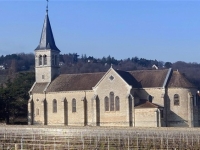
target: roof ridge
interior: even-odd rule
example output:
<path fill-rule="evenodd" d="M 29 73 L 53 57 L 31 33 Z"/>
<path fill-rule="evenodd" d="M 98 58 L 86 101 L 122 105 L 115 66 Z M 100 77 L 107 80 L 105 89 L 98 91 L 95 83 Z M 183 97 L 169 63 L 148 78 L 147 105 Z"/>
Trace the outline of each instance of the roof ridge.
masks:
<path fill-rule="evenodd" d="M 167 69 L 156 69 L 158 70 L 148 69 L 149 70 L 141 69 L 143 70 L 138 70 L 126 71 L 127 72 L 136 72 L 147 71 L 145 72 L 149 71 L 147 72 L 154 71 L 158 71 L 169 70 Z"/>
<path fill-rule="evenodd" d="M 107 73 L 105 72 L 95 72 L 91 73 L 76 73 L 64 74 L 59 74 L 62 75 L 81 75 L 90 74 L 94 74 Z"/>

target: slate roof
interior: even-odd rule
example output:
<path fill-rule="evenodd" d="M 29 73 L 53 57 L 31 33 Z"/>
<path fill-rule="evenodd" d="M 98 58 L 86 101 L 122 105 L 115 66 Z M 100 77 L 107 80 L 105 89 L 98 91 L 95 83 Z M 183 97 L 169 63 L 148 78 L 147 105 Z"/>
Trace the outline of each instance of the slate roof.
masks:
<path fill-rule="evenodd" d="M 49 86 L 47 90 L 47 92 L 67 91 L 85 90 L 92 90 L 92 86 L 93 88 L 103 76 L 104 76 L 105 72 L 100 72 L 102 73 L 93 73 L 75 74 L 62 74 L 60 75 L 54 80 L 52 82 Z"/>
<path fill-rule="evenodd" d="M 137 109 L 138 107 L 138 109 L 141 108 L 163 108 L 163 107 L 157 104 L 152 103 L 147 100 L 140 100 L 140 103 L 134 107 Z"/>
<path fill-rule="evenodd" d="M 46 82 L 44 83 L 36 83 L 31 92 L 34 93 L 43 93 L 48 83 Z"/>
<path fill-rule="evenodd" d="M 129 72 L 119 70 L 115 70 L 126 82 L 134 88 L 141 88 L 142 87 L 141 83 L 138 82 L 133 75 Z"/>
<path fill-rule="evenodd" d="M 129 72 L 135 79 L 136 80 L 138 81 L 138 85 L 140 85 L 139 87 L 147 88 L 150 87 L 163 87 L 164 82 L 168 72 L 168 69 L 165 69 L 161 70 L 145 70 L 131 71 Z"/>
<path fill-rule="evenodd" d="M 173 71 L 171 78 L 168 84 L 168 87 L 174 87 L 179 88 L 177 87 L 182 88 L 196 88 L 193 84 L 188 81 L 184 75 L 177 71 Z"/>
<path fill-rule="evenodd" d="M 44 22 L 42 31 L 40 41 L 38 47 L 34 50 L 40 50 L 49 49 L 53 50 L 60 51 L 57 47 L 54 40 L 53 34 L 50 23 L 48 15 L 48 11 L 47 11 Z"/>

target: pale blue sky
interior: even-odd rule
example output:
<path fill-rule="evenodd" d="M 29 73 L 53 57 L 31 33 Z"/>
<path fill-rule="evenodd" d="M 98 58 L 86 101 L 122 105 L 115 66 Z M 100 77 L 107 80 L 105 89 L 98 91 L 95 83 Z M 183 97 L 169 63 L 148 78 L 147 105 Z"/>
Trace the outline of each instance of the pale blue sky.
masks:
<path fill-rule="evenodd" d="M 168 1 L 158 0 L 154 1 L 146 0 L 133 0 L 125 1 L 105 0 L 101 1 L 93 0 L 65 0 L 61 1 L 57 0 L 49 0 L 49 16 L 56 44 L 62 53 L 73 53 L 84 54 L 98 58 L 110 55 L 118 59 L 124 59 L 130 57 L 136 57 L 164 61 L 177 62 L 175 61 L 195 62 L 200 63 L 200 0 L 192 1 L 179 1 Z M 0 55 L 3 55 L 22 52 L 27 53 L 33 52 L 39 42 L 46 9 L 46 0 L 0 0 Z"/>

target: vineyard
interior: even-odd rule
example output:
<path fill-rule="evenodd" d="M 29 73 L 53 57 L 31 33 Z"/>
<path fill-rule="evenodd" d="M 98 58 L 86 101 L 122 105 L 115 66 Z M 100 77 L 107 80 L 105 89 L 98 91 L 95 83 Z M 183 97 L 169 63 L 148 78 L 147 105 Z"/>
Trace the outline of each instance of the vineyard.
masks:
<path fill-rule="evenodd" d="M 118 149 L 122 150 L 157 149 L 170 149 L 200 149 L 200 129 L 196 128 L 134 128 L 112 127 L 68 127 L 38 126 L 0 126 L 0 150 L 52 150 L 118 150 Z"/>

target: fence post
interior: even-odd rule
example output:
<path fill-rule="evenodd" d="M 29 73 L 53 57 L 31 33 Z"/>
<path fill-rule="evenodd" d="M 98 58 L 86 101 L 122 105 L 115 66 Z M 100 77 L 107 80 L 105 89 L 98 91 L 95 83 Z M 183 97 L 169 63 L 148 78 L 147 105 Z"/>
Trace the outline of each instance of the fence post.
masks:
<path fill-rule="evenodd" d="M 129 135 L 128 137 L 128 150 L 129 150 Z"/>
<path fill-rule="evenodd" d="M 18 150 L 18 144 L 15 144 L 15 150 Z"/>
<path fill-rule="evenodd" d="M 163 137 L 161 135 L 161 144 L 160 148 L 163 149 Z"/>
<path fill-rule="evenodd" d="M 54 150 L 56 150 L 55 138 L 54 136 L 53 140 L 54 138 Z"/>
<path fill-rule="evenodd" d="M 23 150 L 23 136 L 21 139 L 21 150 Z"/>
<path fill-rule="evenodd" d="M 69 150 L 69 137 L 68 139 L 68 150 Z"/>
<path fill-rule="evenodd" d="M 84 150 L 84 137 L 82 137 L 83 139 L 82 138 L 83 146 L 83 150 Z"/>
<path fill-rule="evenodd" d="M 167 136 L 167 150 L 168 150 L 168 134 Z"/>
<path fill-rule="evenodd" d="M 109 150 L 109 136 L 108 138 L 108 150 Z"/>

